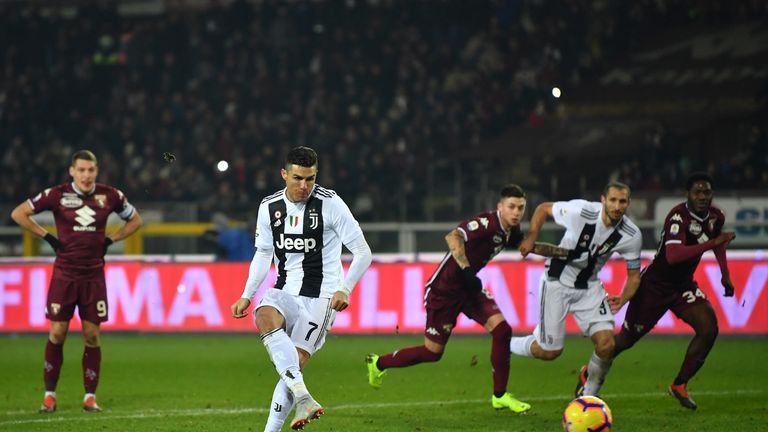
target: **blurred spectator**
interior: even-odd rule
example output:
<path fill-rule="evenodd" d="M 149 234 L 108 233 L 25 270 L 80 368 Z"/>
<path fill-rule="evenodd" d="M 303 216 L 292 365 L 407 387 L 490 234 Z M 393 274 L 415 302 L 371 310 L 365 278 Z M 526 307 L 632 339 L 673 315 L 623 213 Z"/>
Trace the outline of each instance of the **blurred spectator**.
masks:
<path fill-rule="evenodd" d="M 226 261 L 251 261 L 255 252 L 254 239 L 254 234 L 245 229 L 245 227 L 237 225 L 232 225 L 228 217 L 221 213 L 215 213 L 212 220 L 215 226 L 215 228 L 206 232 L 203 237 L 216 247 L 216 255 L 218 259 Z"/>
<path fill-rule="evenodd" d="M 454 219 L 457 215 L 425 212 L 423 203 L 445 178 L 433 177 L 428 185 L 424 174 L 434 164 L 459 160 L 470 149 L 475 160 L 465 171 L 490 172 L 495 161 L 475 156 L 484 143 L 501 139 L 509 126 L 543 125 L 554 109 L 550 92 L 553 84 L 575 84 L 600 68 L 602 61 L 637 44 L 650 30 L 649 22 L 675 25 L 695 17 L 748 16 L 761 4 L 752 2 L 723 12 L 706 1 L 648 0 L 632 2 L 631 7 L 602 0 L 553 2 L 535 0 L 335 1 L 214 1 L 205 9 L 184 8 L 176 1 L 163 15 L 125 16 L 118 14 L 115 1 L 81 6 L 73 18 L 53 2 L 0 2 L 0 202 L 14 203 L 37 192 L 41 186 L 66 180 L 66 173 L 54 163 L 74 148 L 89 148 L 102 156 L 109 182 L 122 184 L 135 202 L 188 201 L 200 203 L 201 221 L 218 211 L 244 218 L 261 196 L 280 187 L 281 178 L 269 174 L 293 145 L 308 145 L 327 155 L 319 169 L 320 180 L 362 211 L 360 221 Z M 714 169 L 740 173 L 733 187 L 766 181 L 765 132 L 746 139 L 745 156 Z M 661 186 L 675 185 L 696 160 L 676 165 L 670 161 L 660 176 Z M 551 170 L 533 173 L 530 185 L 551 186 Z M 221 173 L 215 169 L 218 160 L 228 160 L 230 169 Z M 165 151 L 177 155 L 174 164 L 162 159 Z M 651 157 L 638 168 L 645 170 L 656 167 Z M 660 160 L 666 144 L 653 148 Z M 595 183 L 605 183 L 605 172 Z"/>

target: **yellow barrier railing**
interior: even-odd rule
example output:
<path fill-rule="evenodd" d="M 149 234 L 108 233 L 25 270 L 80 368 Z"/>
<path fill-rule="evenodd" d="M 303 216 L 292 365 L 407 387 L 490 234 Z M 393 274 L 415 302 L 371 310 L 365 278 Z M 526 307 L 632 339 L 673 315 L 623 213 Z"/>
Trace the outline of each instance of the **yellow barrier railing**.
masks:
<path fill-rule="evenodd" d="M 144 240 L 145 236 L 164 236 L 168 237 L 179 236 L 200 236 L 208 230 L 212 229 L 216 226 L 211 223 L 152 223 L 143 225 L 136 233 L 124 240 L 124 248 L 123 253 L 127 255 L 139 255 L 144 253 Z M 42 240 L 31 232 L 24 230 L 22 236 L 23 255 L 27 257 L 39 256 L 40 252 L 40 243 Z M 117 224 L 109 224 L 106 228 L 107 235 L 119 229 L 121 225 Z M 47 225 L 43 228 L 55 235 L 57 234 L 56 227 L 52 225 Z"/>

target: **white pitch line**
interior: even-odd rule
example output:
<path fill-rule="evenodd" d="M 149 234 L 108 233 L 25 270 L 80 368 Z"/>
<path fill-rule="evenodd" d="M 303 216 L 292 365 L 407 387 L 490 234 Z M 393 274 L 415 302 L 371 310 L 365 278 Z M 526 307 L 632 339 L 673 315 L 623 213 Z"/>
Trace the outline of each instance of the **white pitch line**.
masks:
<path fill-rule="evenodd" d="M 234 408 L 230 409 L 218 408 L 208 409 L 180 409 L 139 411 L 134 413 L 111 415 L 106 413 L 88 414 L 80 417 L 68 416 L 56 417 L 56 414 L 44 414 L 45 418 L 18 420 L 0 421 L 0 426 L 42 423 L 73 422 L 86 422 L 131 419 L 145 419 L 163 417 L 188 417 L 210 415 L 250 414 L 260 414 L 269 412 L 267 408 Z M 356 404 L 343 404 L 325 407 L 329 411 L 364 409 L 368 408 L 415 407 L 441 405 L 461 405 L 487 403 L 487 399 L 465 399 L 459 400 L 401 402 Z M 600 396 L 607 400 L 616 399 L 631 399 L 667 396 L 667 392 L 657 391 L 659 392 L 635 393 L 611 393 Z M 766 393 L 762 390 L 737 390 L 735 391 L 697 391 L 693 395 L 710 396 L 729 396 Z M 537 401 L 570 400 L 572 395 L 552 395 L 550 396 L 524 397 L 524 400 L 533 402 Z M 5 412 L 6 415 L 19 415 L 19 411 Z"/>

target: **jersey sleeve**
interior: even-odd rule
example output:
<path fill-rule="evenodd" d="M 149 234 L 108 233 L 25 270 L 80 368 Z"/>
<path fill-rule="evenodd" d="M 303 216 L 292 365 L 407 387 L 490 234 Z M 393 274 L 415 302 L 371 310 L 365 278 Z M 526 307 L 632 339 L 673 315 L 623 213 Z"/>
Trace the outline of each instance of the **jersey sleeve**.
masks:
<path fill-rule="evenodd" d="M 507 248 L 518 248 L 524 237 L 522 232 L 518 226 L 510 235 L 506 245 Z"/>
<path fill-rule="evenodd" d="M 583 209 L 589 202 L 585 200 L 573 200 L 569 201 L 564 201 L 554 202 L 552 208 L 553 219 L 557 224 L 566 228 L 566 229 L 575 227 Z"/>
<path fill-rule="evenodd" d="M 619 252 L 626 262 L 628 270 L 632 270 L 639 269 L 641 265 L 640 259 L 642 244 L 642 235 L 639 229 L 638 229 L 635 235 L 632 236 L 625 248 L 622 248 Z"/>
<path fill-rule="evenodd" d="M 135 212 L 135 208 L 129 203 L 127 197 L 118 189 L 112 189 L 116 195 L 116 202 L 113 211 L 118 214 L 119 217 L 125 221 L 130 220 L 133 216 Z"/>
<path fill-rule="evenodd" d="M 712 233 L 713 237 L 716 237 L 720 235 L 724 226 L 725 222 L 725 216 L 723 213 L 719 213 L 714 225 L 714 230 L 713 228 Z"/>
<path fill-rule="evenodd" d="M 273 236 L 270 224 L 270 217 L 267 203 L 262 203 L 259 208 L 257 218 L 257 225 L 255 235 L 255 246 L 258 251 L 271 253 L 273 249 Z"/>
<path fill-rule="evenodd" d="M 673 211 L 668 214 L 665 220 L 662 236 L 664 240 L 664 246 L 671 244 L 684 244 L 687 230 L 688 230 L 689 220 L 676 211 Z"/>
<path fill-rule="evenodd" d="M 466 242 L 476 239 L 485 237 L 493 234 L 497 231 L 489 228 L 491 222 L 487 214 L 482 214 L 466 220 L 460 223 L 457 228 L 464 238 Z"/>
<path fill-rule="evenodd" d="M 346 204 L 338 195 L 334 195 L 331 199 L 333 211 L 332 218 L 332 228 L 336 233 L 343 244 L 348 244 L 355 239 L 363 234 L 358 222 L 354 217 Z"/>
<path fill-rule="evenodd" d="M 39 193 L 34 197 L 27 200 L 28 203 L 32 208 L 35 214 L 48 210 L 53 210 L 60 200 L 60 192 L 58 188 L 48 188 Z"/>

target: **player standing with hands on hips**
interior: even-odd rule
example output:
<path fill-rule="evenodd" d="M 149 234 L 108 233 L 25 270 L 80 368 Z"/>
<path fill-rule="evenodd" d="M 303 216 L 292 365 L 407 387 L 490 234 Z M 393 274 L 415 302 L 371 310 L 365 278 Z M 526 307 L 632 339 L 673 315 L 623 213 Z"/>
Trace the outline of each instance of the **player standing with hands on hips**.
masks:
<path fill-rule="evenodd" d="M 683 407 L 695 410 L 697 405 L 689 396 L 686 385 L 702 366 L 718 335 L 717 318 L 711 304 L 692 277 L 704 252 L 712 249 L 721 270 L 721 281 L 726 298 L 735 295 L 727 266 L 726 247 L 735 237 L 735 233 L 722 231 L 725 221 L 724 212 L 712 205 L 713 179 L 705 173 L 693 173 L 686 182 L 687 200 L 671 209 L 666 218 L 657 254 L 649 266 L 643 270 L 640 284 L 636 291 L 623 293 L 620 301 L 612 306 L 612 310 L 617 311 L 629 300 L 629 304 L 623 326 L 617 335 L 613 358 L 631 347 L 652 329 L 661 317 L 669 310 L 693 328 L 696 334 L 689 344 L 686 354 L 678 374 L 668 389 L 669 393 L 677 399 Z M 576 393 L 595 394 L 600 388 L 601 382 L 582 372 L 577 387 Z"/>
<path fill-rule="evenodd" d="M 89 150 L 80 150 L 72 156 L 69 174 L 74 181 L 49 188 L 20 204 L 13 210 L 11 216 L 16 223 L 47 241 L 56 253 L 46 304 L 46 317 L 51 322 L 45 353 L 44 373 L 45 393 L 39 412 L 50 413 L 56 410 L 56 388 L 63 362 L 63 348 L 76 305 L 81 319 L 85 347 L 82 360 L 85 391 L 83 410 L 87 412 L 98 412 L 102 410 L 96 402 L 95 392 L 100 378 L 101 351 L 100 346 L 100 323 L 108 319 L 107 295 L 104 272 L 104 255 L 111 244 L 129 236 L 138 230 L 142 223 L 139 213 L 128 201 L 121 191 L 107 185 L 96 183 L 98 168 L 96 156 Z M 58 237 L 49 233 L 30 216 L 47 210 L 53 211 Z M 111 235 L 105 236 L 107 218 L 113 212 L 117 213 L 126 223 Z"/>
<path fill-rule="evenodd" d="M 371 263 L 372 257 L 371 251 L 357 222 L 344 202 L 335 192 L 315 184 L 318 171 L 317 155 L 310 147 L 296 147 L 288 153 L 281 175 L 286 184 L 285 188 L 263 199 L 259 207 L 255 242 L 256 250 L 242 296 L 230 307 L 234 318 L 246 317 L 248 307 L 267 274 L 273 258 L 278 275 L 275 286 L 267 290 L 254 312 L 261 339 L 280 377 L 274 391 L 265 431 L 279 431 L 294 405 L 295 416 L 291 424 L 291 429 L 298 430 L 324 413 L 323 407 L 312 398 L 304 382 L 302 371 L 309 358 L 321 348 L 338 312 L 347 308 L 350 293 Z M 342 243 L 354 255 L 345 278 L 341 261 Z"/>

